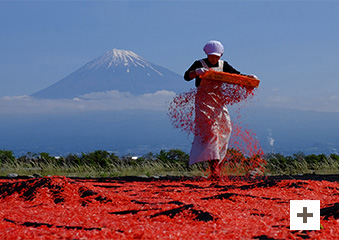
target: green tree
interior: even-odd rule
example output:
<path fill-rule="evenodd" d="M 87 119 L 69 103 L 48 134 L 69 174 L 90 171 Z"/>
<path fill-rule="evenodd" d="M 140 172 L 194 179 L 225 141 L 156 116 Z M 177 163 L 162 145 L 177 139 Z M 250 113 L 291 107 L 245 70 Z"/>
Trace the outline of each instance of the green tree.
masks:
<path fill-rule="evenodd" d="M 81 165 L 81 160 L 79 156 L 75 154 L 69 154 L 65 157 L 64 161 L 65 165 L 70 166 L 74 166 Z"/>
<path fill-rule="evenodd" d="M 13 156 L 13 151 L 1 150 L 0 151 L 0 163 L 15 162 L 16 159 L 14 155 Z"/>
<path fill-rule="evenodd" d="M 176 162 L 180 161 L 187 162 L 188 164 L 189 159 L 189 155 L 182 151 L 178 149 L 173 149 L 168 151 L 162 150 L 161 150 L 159 154 L 156 155 L 156 158 L 162 161 L 167 162 L 165 161 Z"/>
<path fill-rule="evenodd" d="M 87 164 L 91 166 L 94 166 L 107 167 L 115 161 L 120 161 L 119 157 L 114 154 L 115 153 L 110 154 L 109 152 L 100 150 L 96 150 L 96 151 L 89 153 L 85 154 L 83 153 L 81 158 L 80 159 L 82 163 L 83 164 Z"/>
<path fill-rule="evenodd" d="M 39 163 L 54 163 L 55 161 L 55 157 L 51 156 L 50 155 L 50 154 L 46 152 L 43 152 L 39 153 L 39 154 L 37 159 Z"/>

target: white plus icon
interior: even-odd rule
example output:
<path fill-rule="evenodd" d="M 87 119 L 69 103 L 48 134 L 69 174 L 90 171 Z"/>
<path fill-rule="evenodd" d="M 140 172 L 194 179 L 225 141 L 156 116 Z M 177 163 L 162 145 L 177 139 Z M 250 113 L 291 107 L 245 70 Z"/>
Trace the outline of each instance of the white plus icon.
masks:
<path fill-rule="evenodd" d="M 290 230 L 320 230 L 320 200 L 290 200 Z"/>
<path fill-rule="evenodd" d="M 313 213 L 307 213 L 307 207 L 303 207 L 303 213 L 297 213 L 297 217 L 302 217 L 303 219 L 303 223 L 307 223 L 307 218 L 309 217 L 313 217 Z"/>

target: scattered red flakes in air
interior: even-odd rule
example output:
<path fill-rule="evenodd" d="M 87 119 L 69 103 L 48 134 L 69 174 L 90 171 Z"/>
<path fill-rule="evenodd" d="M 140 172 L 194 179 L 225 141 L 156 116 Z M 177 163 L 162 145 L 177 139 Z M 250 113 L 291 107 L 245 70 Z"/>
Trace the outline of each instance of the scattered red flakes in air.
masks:
<path fill-rule="evenodd" d="M 255 89 L 252 87 L 248 87 L 240 85 L 223 83 L 218 81 L 208 80 L 204 79 L 205 83 L 203 87 L 203 91 L 198 92 L 197 88 L 185 93 L 178 94 L 172 101 L 169 108 L 168 114 L 172 122 L 173 127 L 179 129 L 188 135 L 192 134 L 201 136 L 205 140 L 212 138 L 214 133 L 209 132 L 210 127 L 205 127 L 202 122 L 206 122 L 206 125 L 212 125 L 209 121 L 213 121 L 215 117 L 211 116 L 214 112 L 212 108 L 216 105 L 225 106 L 230 106 L 239 103 L 243 103 L 254 96 Z M 240 160 L 239 155 L 237 165 L 241 164 L 244 170 L 247 171 L 257 168 L 263 171 L 263 166 L 266 162 L 263 158 L 263 153 L 259 141 L 253 131 L 240 125 L 241 117 L 239 111 L 237 116 L 231 116 L 232 121 L 232 134 L 230 139 L 229 148 L 233 148 L 243 156 Z M 195 112 L 195 101 L 203 102 L 204 105 L 208 105 L 212 110 L 204 114 L 207 116 L 202 119 L 196 119 Z M 227 133 L 229 129 L 225 129 L 228 125 L 225 118 L 220 121 L 226 121 L 218 125 L 221 137 Z M 231 153 L 226 155 L 226 159 L 223 160 L 224 163 L 233 163 L 231 160 L 233 159 Z M 208 94 L 213 93 L 213 97 L 206 97 L 203 93 L 205 92 Z M 199 128 L 195 127 L 195 126 L 199 120 Z"/>

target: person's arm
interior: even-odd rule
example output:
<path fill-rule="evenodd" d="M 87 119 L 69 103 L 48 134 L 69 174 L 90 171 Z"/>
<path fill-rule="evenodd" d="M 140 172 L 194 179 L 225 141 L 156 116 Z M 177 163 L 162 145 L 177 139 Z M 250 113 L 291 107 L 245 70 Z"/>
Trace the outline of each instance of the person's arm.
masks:
<path fill-rule="evenodd" d="M 233 73 L 249 77 L 256 79 L 258 79 L 256 75 L 250 74 L 251 75 L 245 74 L 243 74 L 234 68 L 225 61 L 224 64 L 224 69 L 223 67 L 224 72 Z"/>
<path fill-rule="evenodd" d="M 241 72 L 240 72 L 231 66 L 228 62 L 224 61 L 223 71 L 225 72 L 237 74 L 242 75 Z"/>
<path fill-rule="evenodd" d="M 196 71 L 196 69 L 202 68 L 203 67 L 200 61 L 195 61 L 192 65 L 184 74 L 184 79 L 187 81 L 189 81 L 199 76 L 199 75 Z"/>
<path fill-rule="evenodd" d="M 193 70 L 189 72 L 189 78 L 192 79 L 197 78 L 195 77 L 200 76 L 195 72 L 197 71 Z"/>

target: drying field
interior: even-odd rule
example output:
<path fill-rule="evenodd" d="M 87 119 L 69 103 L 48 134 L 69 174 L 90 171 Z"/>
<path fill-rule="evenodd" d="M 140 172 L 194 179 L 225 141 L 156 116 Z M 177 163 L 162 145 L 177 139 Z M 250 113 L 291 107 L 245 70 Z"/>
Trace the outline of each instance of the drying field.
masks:
<path fill-rule="evenodd" d="M 339 236 L 339 189 L 338 176 L 310 176 L 278 177 L 269 177 L 257 179 L 246 179 L 238 177 L 226 178 L 222 181 L 213 181 L 200 177 L 181 177 L 140 178 L 136 177 L 90 179 L 70 178 L 56 176 L 31 179 L 0 179 L 0 239 L 308 239 L 334 239 Z M 321 231 L 290 231 L 289 226 L 289 200 L 321 200 Z"/>

